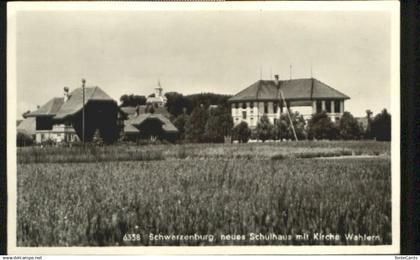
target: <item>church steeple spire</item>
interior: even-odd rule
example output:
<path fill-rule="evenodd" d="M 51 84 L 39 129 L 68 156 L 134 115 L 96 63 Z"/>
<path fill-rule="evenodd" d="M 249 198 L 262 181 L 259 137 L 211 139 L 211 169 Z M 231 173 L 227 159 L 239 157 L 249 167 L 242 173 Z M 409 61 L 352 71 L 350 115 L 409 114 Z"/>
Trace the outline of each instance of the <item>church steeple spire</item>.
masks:
<path fill-rule="evenodd" d="M 162 96 L 162 92 L 163 88 L 161 86 L 160 79 L 158 79 L 157 85 L 159 86 L 155 88 L 155 93 L 156 97 L 160 97 Z"/>

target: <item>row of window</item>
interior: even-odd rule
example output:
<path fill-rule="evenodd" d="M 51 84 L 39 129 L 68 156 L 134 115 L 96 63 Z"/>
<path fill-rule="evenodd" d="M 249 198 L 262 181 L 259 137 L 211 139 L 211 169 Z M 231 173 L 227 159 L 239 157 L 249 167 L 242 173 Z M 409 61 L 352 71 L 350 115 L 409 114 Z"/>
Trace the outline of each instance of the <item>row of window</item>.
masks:
<path fill-rule="evenodd" d="M 334 112 L 337 113 L 341 113 L 344 112 L 339 110 L 341 110 L 340 103 L 343 101 L 335 101 L 334 104 Z M 325 109 L 327 113 L 332 113 L 332 108 L 331 104 L 332 104 L 330 100 L 326 100 L 325 103 Z M 316 112 L 318 113 L 322 111 L 322 101 L 316 101 Z"/>
<path fill-rule="evenodd" d="M 254 124 L 254 118 L 252 117 L 250 117 L 250 125 L 253 126 Z M 246 113 L 245 110 L 242 114 L 242 119 L 246 120 Z M 275 118 L 274 119 L 274 123 L 275 123 L 279 120 L 281 119 Z M 238 122 L 239 120 L 239 118 L 237 118 L 234 120 Z"/>
<path fill-rule="evenodd" d="M 246 120 L 246 113 L 245 110 L 242 114 L 242 119 Z M 251 126 L 255 123 L 253 122 L 254 118 L 252 117 L 250 117 L 250 122 Z M 338 121 L 340 120 L 340 117 L 335 116 L 337 117 L 332 118 L 333 120 Z M 274 118 L 274 124 L 276 124 L 278 120 L 281 120 L 278 118 Z M 238 122 L 239 120 L 239 118 L 235 118 L 235 121 Z"/>
<path fill-rule="evenodd" d="M 242 113 L 242 119 L 245 119 L 243 120 L 247 119 L 247 113 L 248 112 L 244 111 Z M 252 123 L 253 119 L 252 114 L 250 118 L 250 119 Z M 239 118 L 236 118 L 236 120 L 239 120 Z"/>
<path fill-rule="evenodd" d="M 280 110 L 281 113 L 283 113 L 283 106 L 284 108 L 283 102 L 280 102 L 280 106 L 279 105 L 278 103 L 273 103 L 273 113 L 277 113 L 278 111 L 278 107 L 280 107 Z M 264 113 L 269 113 L 268 110 L 269 112 L 268 106 L 268 102 L 264 102 Z M 234 103 L 232 106 L 237 109 L 239 108 L 239 103 Z M 242 103 L 242 109 L 246 109 L 247 107 L 247 103 Z M 251 109 L 254 108 L 254 102 L 250 102 L 250 107 Z M 252 109 L 251 112 L 252 114 Z"/>
<path fill-rule="evenodd" d="M 247 107 L 247 102 L 242 102 L 244 103 L 236 103 L 232 104 L 233 107 L 237 109 L 238 109 L 240 105 L 238 104 L 241 104 L 241 108 L 244 109 L 248 108 Z M 254 102 L 249 102 L 250 105 L 248 106 L 251 108 L 255 107 L 254 106 Z M 264 102 L 264 106 L 268 106 L 268 103 L 270 102 Z M 275 106 L 277 106 L 277 103 L 274 103 Z M 278 102 L 281 104 L 284 102 Z"/>
<path fill-rule="evenodd" d="M 274 104 L 273 102 L 273 113 L 277 113 L 279 105 L 280 105 L 280 112 L 283 113 L 283 102 L 278 102 L 280 103 L 275 102 Z M 334 112 L 338 113 L 342 113 L 344 111 L 339 111 L 341 110 L 340 103 L 343 102 L 338 100 L 334 102 Z M 327 113 L 331 113 L 332 111 L 331 100 L 326 100 L 325 103 L 325 109 Z M 317 113 L 322 111 L 322 101 L 317 100 L 319 101 L 316 101 L 316 111 Z M 268 113 L 268 102 L 264 102 L 264 113 Z M 242 106 L 242 110 L 247 108 L 247 103 L 243 101 L 241 108 Z M 232 106 L 237 109 L 239 108 L 239 103 L 234 103 Z M 251 110 L 254 106 L 254 102 L 249 102 Z"/>

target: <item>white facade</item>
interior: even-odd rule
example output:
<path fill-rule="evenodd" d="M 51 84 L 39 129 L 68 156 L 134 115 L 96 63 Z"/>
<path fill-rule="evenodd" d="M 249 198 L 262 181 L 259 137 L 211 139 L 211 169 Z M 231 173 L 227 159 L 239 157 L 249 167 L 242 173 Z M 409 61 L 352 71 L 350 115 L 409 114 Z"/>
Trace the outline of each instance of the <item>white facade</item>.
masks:
<path fill-rule="evenodd" d="M 53 126 L 52 130 L 37 130 L 35 134 L 35 141 L 36 143 L 40 143 L 48 141 L 52 141 L 56 143 L 67 142 L 75 142 L 79 140 L 79 139 L 73 127 L 64 125 L 65 124 L 59 124 L 57 125 L 53 125 Z"/>
<path fill-rule="evenodd" d="M 244 101 L 242 102 L 233 102 L 231 105 L 231 114 L 233 119 L 234 125 L 236 125 L 242 122 L 246 122 L 251 129 L 256 127 L 261 117 L 265 114 L 269 118 L 270 123 L 274 123 L 275 119 L 279 119 L 282 113 L 286 112 L 286 105 L 282 109 L 279 105 L 279 102 L 267 101 Z M 314 114 L 322 110 L 327 112 L 333 122 L 334 122 L 341 117 L 344 111 L 344 100 L 317 100 L 312 102 L 312 106 L 290 106 L 290 112 L 299 112 L 307 121 Z"/>
<path fill-rule="evenodd" d="M 266 114 L 270 122 L 273 123 L 275 118 L 280 118 L 281 113 L 280 112 L 280 107 L 275 107 L 273 102 L 240 102 L 238 103 L 233 103 L 231 108 L 234 125 L 236 125 L 243 121 L 247 123 L 250 128 L 255 128 L 257 125 L 261 117 Z"/>

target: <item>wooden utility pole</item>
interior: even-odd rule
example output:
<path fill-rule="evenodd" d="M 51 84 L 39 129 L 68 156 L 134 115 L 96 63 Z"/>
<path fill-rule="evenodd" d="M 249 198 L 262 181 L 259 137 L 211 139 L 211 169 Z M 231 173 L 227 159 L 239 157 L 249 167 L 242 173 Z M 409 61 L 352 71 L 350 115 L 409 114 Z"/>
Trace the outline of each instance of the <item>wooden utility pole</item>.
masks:
<path fill-rule="evenodd" d="M 82 79 L 82 101 L 83 99 L 82 108 L 82 139 L 84 145 L 85 143 L 85 84 L 86 80 L 84 79 Z"/>
<path fill-rule="evenodd" d="M 280 94 L 282 101 L 283 99 L 283 102 L 286 107 L 287 114 L 290 122 L 290 124 L 292 128 L 293 133 L 296 141 L 298 141 L 297 134 L 296 134 L 292 119 L 291 118 L 289 111 L 289 109 L 286 102 L 285 98 L 284 98 L 282 90 L 280 88 L 279 92 L 280 90 Z"/>

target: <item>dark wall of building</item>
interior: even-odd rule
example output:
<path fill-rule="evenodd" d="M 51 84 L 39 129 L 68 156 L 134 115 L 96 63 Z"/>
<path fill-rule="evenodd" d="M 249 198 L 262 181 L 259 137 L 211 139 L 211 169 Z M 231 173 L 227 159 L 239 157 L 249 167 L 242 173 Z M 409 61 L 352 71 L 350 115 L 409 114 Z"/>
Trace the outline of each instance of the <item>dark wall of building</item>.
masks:
<path fill-rule="evenodd" d="M 102 137 L 103 141 L 107 143 L 111 143 L 117 140 L 119 135 L 120 127 L 117 122 L 118 111 L 118 107 L 116 103 L 112 102 L 96 101 L 89 101 L 85 107 L 85 117 L 84 136 L 85 142 L 91 142 L 96 131 L 99 129 L 100 136 Z M 70 119 L 73 126 L 80 140 L 83 140 L 83 116 L 82 111 L 80 111 Z"/>
<path fill-rule="evenodd" d="M 41 117 L 36 117 L 36 130 L 52 130 L 53 122 L 52 117 L 47 117 L 43 116 Z"/>

